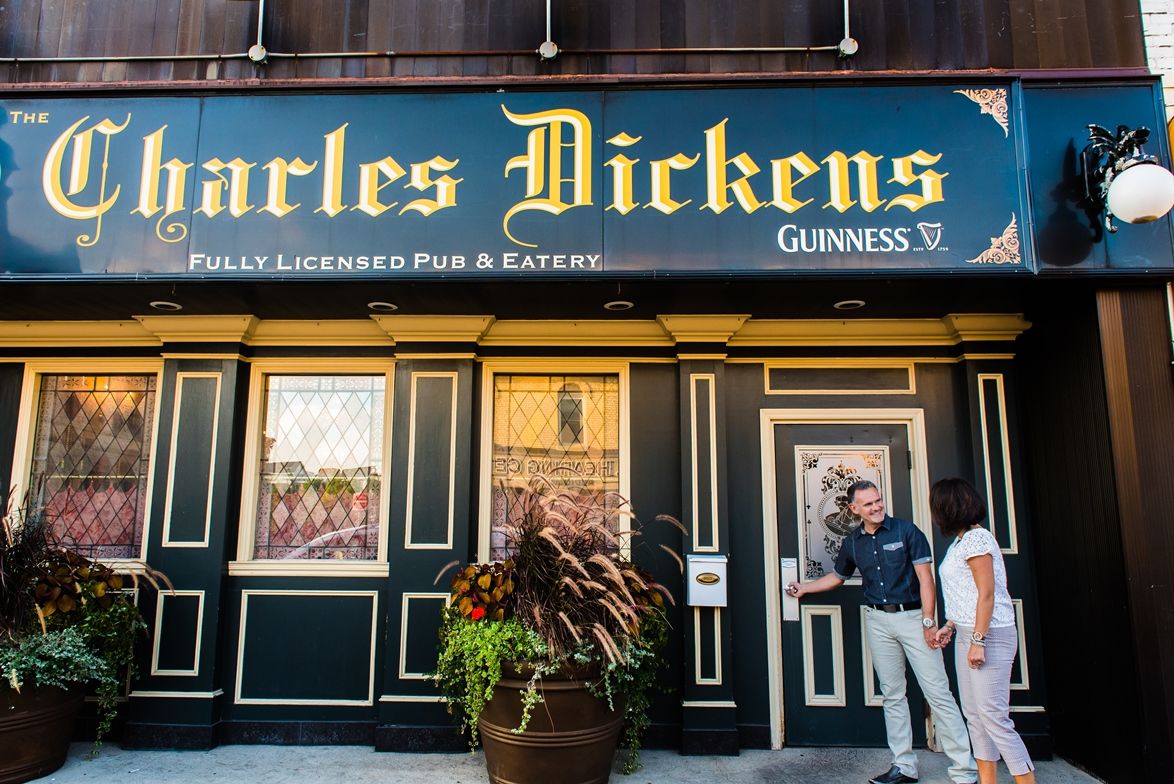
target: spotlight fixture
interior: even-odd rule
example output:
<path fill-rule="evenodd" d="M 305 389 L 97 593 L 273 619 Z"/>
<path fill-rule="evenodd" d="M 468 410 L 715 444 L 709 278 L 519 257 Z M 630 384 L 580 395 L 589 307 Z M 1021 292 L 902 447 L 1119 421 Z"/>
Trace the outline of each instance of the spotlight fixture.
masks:
<path fill-rule="evenodd" d="M 634 303 L 626 300 L 614 300 L 606 303 L 602 306 L 607 310 L 612 311 L 623 311 L 628 310 L 634 307 Z"/>
<path fill-rule="evenodd" d="M 1166 215 L 1174 204 L 1174 175 L 1153 156 L 1144 153 L 1142 147 L 1149 137 L 1150 131 L 1145 126 L 1132 129 L 1125 125 L 1118 125 L 1115 135 L 1100 126 L 1091 123 L 1088 127 L 1090 143 L 1082 151 L 1082 159 L 1085 195 L 1091 205 L 1105 212 L 1105 226 L 1110 233 L 1115 233 L 1114 217 L 1131 224 L 1152 222 Z"/>
<path fill-rule="evenodd" d="M 833 304 L 833 307 L 838 310 L 853 310 L 861 308 L 867 305 L 865 301 L 857 299 L 850 299 L 837 302 Z"/>
<path fill-rule="evenodd" d="M 367 308 L 372 311 L 385 313 L 397 311 L 399 309 L 397 304 L 383 301 L 373 301 L 367 303 Z"/>
<path fill-rule="evenodd" d="M 149 306 L 154 309 L 162 311 L 174 312 L 182 310 L 183 306 L 175 302 L 163 300 L 149 301 Z"/>

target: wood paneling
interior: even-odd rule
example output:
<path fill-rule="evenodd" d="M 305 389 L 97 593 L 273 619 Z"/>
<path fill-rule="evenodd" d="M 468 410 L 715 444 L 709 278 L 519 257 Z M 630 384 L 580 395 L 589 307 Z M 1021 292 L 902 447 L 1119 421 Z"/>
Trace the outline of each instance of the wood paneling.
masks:
<path fill-rule="evenodd" d="M 1156 780 L 1142 775 L 1138 684 L 1134 671 L 1135 651 L 1128 596 L 1106 400 L 1096 322 L 1096 305 L 1090 293 L 1059 289 L 1026 315 L 1034 325 L 1023 337 L 1019 368 L 1025 386 L 1022 395 L 1031 477 L 1023 490 L 1030 499 L 1034 529 L 1036 580 L 1039 595 L 1044 667 L 1048 682 L 1048 711 L 1057 753 L 1110 780 L 1123 782 Z"/>
<path fill-rule="evenodd" d="M 552 37 L 564 53 L 546 63 L 532 53 L 545 38 L 545 2 L 530 0 L 267 0 L 263 42 L 271 53 L 396 52 L 405 54 L 356 58 L 272 58 L 261 68 L 239 57 L 255 41 L 257 2 L 236 0 L 10 0 L 0 17 L 0 58 L 222 54 L 239 56 L 233 60 L 23 64 L 0 69 L 0 82 L 184 80 L 541 75 L 784 72 L 1141 67 L 1145 62 L 1138 0 L 1092 0 L 1074 4 L 1056 0 L 853 0 L 851 33 L 861 44 L 857 56 L 842 60 L 833 52 L 666 52 L 661 49 L 733 47 L 832 46 L 843 37 L 843 5 L 827 0 L 563 0 L 554 4 Z"/>
<path fill-rule="evenodd" d="M 1166 296 L 1163 289 L 1099 290 L 1097 300 L 1104 370 L 1129 605 L 1137 654 L 1136 672 L 1140 687 L 1141 744 L 1145 768 L 1138 780 L 1157 781 L 1168 778 L 1174 759 L 1174 719 L 1168 712 L 1174 701 L 1174 611 L 1174 530 L 1170 525 L 1170 499 L 1174 497 L 1174 380 L 1172 373 Z"/>

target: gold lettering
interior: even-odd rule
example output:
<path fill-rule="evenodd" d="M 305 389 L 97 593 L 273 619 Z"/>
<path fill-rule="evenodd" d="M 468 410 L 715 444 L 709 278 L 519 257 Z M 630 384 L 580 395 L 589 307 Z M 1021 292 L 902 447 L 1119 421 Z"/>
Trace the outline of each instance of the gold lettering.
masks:
<path fill-rule="evenodd" d="M 243 161 L 238 157 L 226 163 L 215 156 L 201 166 L 216 176 L 216 180 L 210 180 L 202 182 L 202 191 L 201 206 L 194 211 L 212 217 L 224 210 L 223 197 L 226 188 L 229 195 L 229 213 L 234 217 L 240 217 L 251 210 L 253 206 L 247 203 L 248 195 L 249 172 L 256 164 Z M 230 177 L 223 176 L 225 169 L 229 171 Z"/>
<path fill-rule="evenodd" d="M 360 169 L 359 203 L 350 209 L 361 211 L 373 217 L 377 216 L 398 204 L 398 202 L 383 204 L 379 199 L 380 191 L 405 174 L 405 170 L 390 156 L 376 162 L 361 164 Z M 386 179 L 380 183 L 381 176 Z"/>
<path fill-rule="evenodd" d="M 301 203 L 290 205 L 286 200 L 288 176 L 305 176 L 311 173 L 317 168 L 318 161 L 308 164 L 299 157 L 290 162 L 278 156 L 262 167 L 268 171 L 268 187 L 267 202 L 257 212 L 267 212 L 278 217 L 283 217 L 299 207 Z"/>
<path fill-rule="evenodd" d="M 794 198 L 793 190 L 796 185 L 816 173 L 820 168 L 806 153 L 800 152 L 785 158 L 771 160 L 772 172 L 773 196 L 771 204 L 787 213 L 793 213 L 812 202 L 814 197 L 801 201 Z M 793 171 L 798 171 L 800 175 L 797 179 L 793 175 Z"/>
<path fill-rule="evenodd" d="M 323 165 L 322 203 L 314 212 L 324 212 L 330 217 L 334 217 L 343 211 L 348 206 L 342 203 L 342 181 L 345 156 L 345 135 L 348 122 L 323 137 L 326 141 Z"/>
<path fill-rule="evenodd" d="M 633 197 L 633 167 L 640 160 L 631 158 L 621 153 L 613 157 L 604 164 L 612 169 L 612 201 L 605 209 L 618 211 L 621 215 L 625 215 L 637 206 Z M 624 147 L 631 146 L 641 141 L 642 137 L 634 137 L 622 132 L 608 140 L 608 144 Z"/>
<path fill-rule="evenodd" d="M 850 163 L 855 166 L 858 184 L 860 205 L 866 212 L 872 212 L 882 205 L 885 200 L 878 197 L 877 162 L 884 156 L 874 156 L 864 151 L 859 152 L 850 158 L 838 151 L 824 158 L 822 162 L 828 164 L 830 199 L 823 207 L 832 207 L 842 213 L 857 203 L 851 197 L 851 180 Z"/>
<path fill-rule="evenodd" d="M 164 132 L 168 126 L 164 125 L 150 135 L 144 137 L 138 206 L 130 212 L 149 218 L 162 211 L 155 228 L 156 235 L 161 241 L 171 243 L 182 241 L 189 234 L 185 222 L 178 221 L 163 225 L 167 218 L 185 209 L 184 200 L 187 170 L 193 165 L 174 158 L 166 163 L 161 163 Z M 159 202 L 160 174 L 166 172 L 166 190 L 163 206 Z"/>
<path fill-rule="evenodd" d="M 757 199 L 748 181 L 749 177 L 759 172 L 759 168 L 748 155 L 744 152 L 730 159 L 726 159 L 726 144 L 725 129 L 728 117 L 705 131 L 706 144 L 707 200 L 700 209 L 710 209 L 716 214 L 720 214 L 733 205 L 726 192 L 733 191 L 735 198 L 745 212 L 752 213 L 762 206 L 762 202 Z M 727 181 L 727 168 L 732 164 L 744 175 L 731 182 Z"/>
<path fill-rule="evenodd" d="M 691 198 L 679 203 L 671 197 L 671 185 L 670 178 L 672 170 L 685 170 L 695 165 L 701 156 L 698 154 L 690 158 L 682 153 L 678 153 L 670 158 L 650 162 L 651 178 L 651 201 L 644 207 L 655 209 L 665 214 L 671 214 L 686 205 L 692 202 Z"/>
<path fill-rule="evenodd" d="M 97 243 L 101 233 L 102 216 L 116 203 L 121 187 L 116 185 L 110 196 L 106 197 L 107 175 L 111 137 L 122 131 L 129 125 L 131 118 L 129 113 L 126 119 L 120 126 L 106 118 L 79 134 L 75 134 L 78 128 L 90 118 L 85 116 L 71 126 L 56 139 L 45 158 L 42 170 L 42 189 L 48 203 L 59 214 L 75 220 L 96 220 L 95 229 L 93 235 L 79 234 L 75 239 L 79 246 L 88 247 Z M 78 195 L 87 186 L 91 164 L 92 138 L 95 131 L 105 137 L 101 167 L 101 177 L 96 204 L 87 206 L 75 203 L 70 197 Z M 68 194 L 61 186 L 65 149 L 73 139 L 73 152 L 68 179 Z"/>
<path fill-rule="evenodd" d="M 914 212 L 929 204 L 944 201 L 942 189 L 942 181 L 949 173 L 941 174 L 929 169 L 915 175 L 912 170 L 914 165 L 928 167 L 941 160 L 942 154 L 931 155 L 923 150 L 918 150 L 910 155 L 894 159 L 893 164 L 894 177 L 887 182 L 896 183 L 908 186 L 921 182 L 921 195 L 903 194 L 893 198 L 885 208 L 887 210 L 898 205 L 903 206 Z"/>
<path fill-rule="evenodd" d="M 431 170 L 446 172 L 455 168 L 459 160 L 448 161 L 439 155 L 428 161 L 411 164 L 410 187 L 423 191 L 435 186 L 437 199 L 417 199 L 405 205 L 399 214 L 412 210 L 428 216 L 441 209 L 456 206 L 456 186 L 463 179 L 455 179 L 447 175 L 433 179 L 430 174 Z"/>
<path fill-rule="evenodd" d="M 512 242 L 528 247 L 537 247 L 536 243 L 527 243 L 513 236 L 509 228 L 510 219 L 522 212 L 536 210 L 558 216 L 570 208 L 591 205 L 592 172 L 591 165 L 591 122 L 582 112 L 566 108 L 527 114 L 513 114 L 502 104 L 502 111 L 510 122 L 523 127 L 536 127 L 528 134 L 526 154 L 511 158 L 504 169 L 506 178 L 515 169 L 523 169 L 526 174 L 526 198 L 512 206 L 503 217 L 503 231 Z M 571 151 L 571 169 L 569 177 L 563 177 L 563 149 Z M 564 191 L 564 184 L 570 184 L 569 194 Z M 570 133 L 569 142 L 564 138 L 568 128 Z"/>

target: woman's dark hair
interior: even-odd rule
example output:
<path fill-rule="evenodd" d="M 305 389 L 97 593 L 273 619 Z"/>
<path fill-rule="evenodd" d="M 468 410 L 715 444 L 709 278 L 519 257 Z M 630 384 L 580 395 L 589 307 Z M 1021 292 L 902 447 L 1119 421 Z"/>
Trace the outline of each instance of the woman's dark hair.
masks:
<path fill-rule="evenodd" d="M 948 478 L 935 482 L 930 491 L 930 507 L 933 521 L 944 536 L 956 536 L 966 530 L 971 526 L 982 522 L 987 514 L 987 509 L 984 501 L 972 485 L 963 478 Z"/>

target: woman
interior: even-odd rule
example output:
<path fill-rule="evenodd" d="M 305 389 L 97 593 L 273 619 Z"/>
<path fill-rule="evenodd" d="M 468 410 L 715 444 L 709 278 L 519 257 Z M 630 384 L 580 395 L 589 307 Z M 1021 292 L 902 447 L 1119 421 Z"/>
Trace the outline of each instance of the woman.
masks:
<path fill-rule="evenodd" d="M 938 646 L 948 644 L 957 628 L 960 640 L 954 651 L 963 714 L 967 719 L 979 776 L 979 784 L 997 784 L 997 762 L 1002 757 L 1017 784 L 1035 784 L 1033 764 L 1009 715 L 1010 676 L 1018 644 L 1015 613 L 1008 591 L 1005 567 L 998 541 L 981 524 L 987 513 L 985 504 L 972 485 L 963 479 L 954 478 L 938 481 L 929 492 L 933 520 L 944 536 L 954 538 L 940 565 L 940 581 L 944 594 L 947 623 L 938 631 Z"/>

